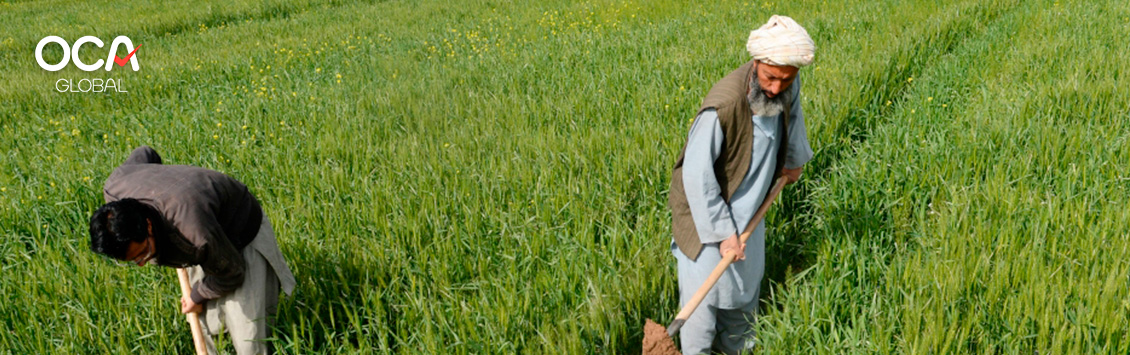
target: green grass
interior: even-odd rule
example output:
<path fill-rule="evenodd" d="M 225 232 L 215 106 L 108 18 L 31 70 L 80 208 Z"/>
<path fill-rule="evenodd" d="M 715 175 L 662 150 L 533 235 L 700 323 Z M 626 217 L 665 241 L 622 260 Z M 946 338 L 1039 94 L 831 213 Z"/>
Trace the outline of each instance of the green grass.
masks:
<path fill-rule="evenodd" d="M 282 300 L 274 345 L 283 353 L 638 353 L 644 318 L 669 322 L 678 308 L 666 200 L 670 169 L 700 100 L 713 82 L 748 58 L 743 45 L 748 32 L 774 13 L 789 14 L 806 26 L 818 45 L 816 64 L 802 70 L 808 131 L 816 156 L 770 217 L 767 285 L 757 329 L 762 351 L 777 353 L 997 353 L 1125 353 L 1130 350 L 1129 229 L 1130 94 L 1120 86 L 1130 67 L 1130 6 L 1122 2 L 1046 1 L 723 2 L 706 4 L 671 1 L 504 2 L 354 2 L 310 0 L 171 4 L 135 1 L 74 4 L 52 1 L 0 2 L 0 210 L 0 353 L 190 353 L 190 332 L 176 309 L 178 291 L 171 269 L 121 267 L 89 252 L 86 219 L 101 204 L 101 183 L 135 145 L 151 144 L 170 162 L 220 170 L 246 182 L 264 205 L 299 283 L 295 296 Z M 138 45 L 141 71 L 82 72 L 72 67 L 51 74 L 37 67 L 32 51 L 46 35 L 101 37 L 128 36 Z M 128 94 L 58 94 L 55 79 L 124 78 Z M 106 52 L 85 48 L 83 59 L 105 58 Z"/>

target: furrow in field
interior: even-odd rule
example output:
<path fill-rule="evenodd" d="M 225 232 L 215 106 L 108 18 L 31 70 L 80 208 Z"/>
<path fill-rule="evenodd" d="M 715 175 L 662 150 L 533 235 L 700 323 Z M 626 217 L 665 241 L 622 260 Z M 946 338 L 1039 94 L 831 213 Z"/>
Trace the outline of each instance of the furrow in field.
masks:
<path fill-rule="evenodd" d="M 1065 18 L 1091 18 L 1094 13 L 1119 13 L 1118 8 L 1107 3 L 1105 10 L 1048 3 L 1021 4 L 991 23 L 983 35 L 960 44 L 952 52 L 922 70 L 888 123 L 874 126 L 867 141 L 832 166 L 813 199 L 825 219 L 816 248 L 820 258 L 808 274 L 778 297 L 778 307 L 762 318 L 768 346 L 782 352 L 881 352 L 894 350 L 938 353 L 992 351 L 1079 353 L 1063 343 L 1081 345 L 1086 351 L 1121 353 L 1125 316 L 1106 316 L 1121 307 L 1125 287 L 1114 286 L 1112 280 L 1125 280 L 1125 247 L 1110 238 L 1124 232 L 1125 213 L 1112 212 L 1125 200 L 1124 190 L 1111 182 L 1123 173 L 1108 166 L 1108 159 L 1126 151 L 1123 95 L 1110 91 L 1125 66 L 1105 43 L 1125 43 L 1124 36 L 1095 25 L 1061 20 Z M 1076 88 L 1092 93 L 1090 99 L 1075 98 Z"/>
<path fill-rule="evenodd" d="M 811 184 L 798 184 L 782 193 L 777 211 L 777 235 L 788 236 L 790 241 L 775 242 L 773 247 L 780 251 L 767 256 L 767 281 L 783 282 L 788 272 L 805 269 L 811 261 L 804 243 L 809 234 L 805 226 L 812 225 L 819 216 L 815 216 L 810 196 L 829 170 L 866 140 L 875 128 L 890 121 L 895 108 L 906 98 L 908 90 L 914 85 L 914 78 L 952 52 L 963 42 L 977 39 L 1005 13 L 1016 8 L 1014 2 L 1005 2 L 979 3 L 966 7 L 960 5 L 939 17 L 941 22 L 924 26 L 919 33 L 906 33 L 916 38 L 899 47 L 889 59 L 864 78 L 858 95 L 852 96 L 836 108 L 827 119 L 835 123 L 830 141 L 823 142 L 827 146 L 813 147 L 819 152 L 805 167 L 805 175 L 816 180 Z"/>

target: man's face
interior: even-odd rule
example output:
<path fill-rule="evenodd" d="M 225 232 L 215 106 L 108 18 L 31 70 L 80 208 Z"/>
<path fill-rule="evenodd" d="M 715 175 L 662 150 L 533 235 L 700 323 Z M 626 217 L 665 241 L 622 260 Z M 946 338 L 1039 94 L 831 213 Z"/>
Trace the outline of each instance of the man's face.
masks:
<path fill-rule="evenodd" d="M 769 98 L 774 98 L 789 88 L 797 76 L 799 68 L 791 66 L 779 66 L 758 62 L 757 65 L 757 80 L 760 87 L 765 96 Z"/>
<path fill-rule="evenodd" d="M 152 230 L 151 221 L 148 230 L 148 234 L 149 234 L 145 240 L 141 242 L 131 242 L 128 248 L 125 256 L 125 260 L 135 263 L 139 266 L 143 266 L 155 257 L 156 248 Z"/>

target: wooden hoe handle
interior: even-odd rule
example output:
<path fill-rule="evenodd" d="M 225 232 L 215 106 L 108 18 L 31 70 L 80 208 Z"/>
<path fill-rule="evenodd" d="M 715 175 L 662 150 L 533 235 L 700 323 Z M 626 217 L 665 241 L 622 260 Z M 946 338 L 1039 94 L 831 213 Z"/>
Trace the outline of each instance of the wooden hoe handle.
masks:
<path fill-rule="evenodd" d="M 737 258 L 737 251 L 731 250 L 725 254 L 704 283 L 682 309 L 677 315 L 675 320 L 667 327 L 668 336 L 673 336 L 678 333 L 682 326 L 699 305 L 725 271 Z M 761 205 L 743 232 L 740 237 L 740 243 L 744 244 L 751 235 L 752 232 L 761 221 L 772 203 L 779 194 L 785 185 L 786 181 L 786 177 L 779 177 Z"/>
<path fill-rule="evenodd" d="M 195 350 L 197 355 L 207 355 L 208 353 L 202 328 L 197 313 L 187 313 L 187 318 L 191 328 Z M 190 297 L 191 291 L 187 270 L 183 268 L 176 268 L 177 273 L 182 294 L 183 297 Z M 178 303 L 178 310 L 180 308 Z"/>

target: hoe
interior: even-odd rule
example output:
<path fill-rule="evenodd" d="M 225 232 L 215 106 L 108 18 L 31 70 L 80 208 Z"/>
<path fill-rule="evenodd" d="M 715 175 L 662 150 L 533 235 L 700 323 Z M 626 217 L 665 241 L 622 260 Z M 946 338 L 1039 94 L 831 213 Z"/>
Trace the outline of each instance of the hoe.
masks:
<path fill-rule="evenodd" d="M 674 344 L 672 337 L 677 334 L 685 322 L 695 310 L 724 272 L 737 258 L 736 252 L 732 250 L 727 252 L 703 284 L 676 316 L 675 320 L 666 328 L 647 318 L 645 325 L 643 344 L 643 355 L 654 355 L 679 354 Z M 754 229 L 761 221 L 771 205 L 785 185 L 785 177 L 779 177 L 762 204 L 747 225 L 740 237 L 740 242 L 743 246 Z"/>

